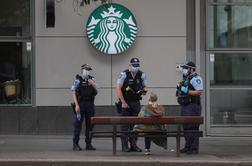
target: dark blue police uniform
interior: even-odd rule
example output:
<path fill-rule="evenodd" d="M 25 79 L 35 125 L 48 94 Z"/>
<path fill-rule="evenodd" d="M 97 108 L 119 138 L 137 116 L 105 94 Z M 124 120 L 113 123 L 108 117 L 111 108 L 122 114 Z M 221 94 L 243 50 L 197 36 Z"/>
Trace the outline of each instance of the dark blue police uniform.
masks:
<path fill-rule="evenodd" d="M 137 93 L 140 91 L 145 87 L 146 83 L 146 78 L 145 73 L 139 70 L 136 74 L 134 78 L 133 77 L 130 71 L 128 69 L 122 72 L 121 72 L 117 81 L 118 84 L 122 86 L 121 90 L 124 98 L 126 102 L 129 106 L 130 107 L 126 109 L 122 109 L 120 113 L 121 116 L 138 116 L 138 114 L 141 108 L 140 99 L 141 101 L 141 94 Z M 136 146 L 136 139 L 129 138 L 125 136 L 123 137 L 122 138 L 122 147 L 128 147 L 128 141 L 129 141 L 131 146 L 131 150 L 135 148 Z M 121 125 L 121 131 L 128 131 L 133 129 L 133 125 Z"/>
<path fill-rule="evenodd" d="M 182 96 L 183 102 L 179 104 L 183 105 L 182 106 L 181 111 L 181 115 L 184 116 L 200 116 L 201 114 L 201 101 L 200 96 L 194 96 L 188 95 L 185 97 L 186 96 Z M 188 86 L 188 90 L 203 90 L 203 86 L 202 79 L 198 74 L 194 73 L 193 74 L 186 77 L 184 77 L 183 86 Z M 199 137 L 192 134 L 186 133 L 185 134 L 185 146 L 184 151 L 185 149 L 187 153 L 189 153 L 193 152 L 198 153 L 199 147 Z M 184 124 L 183 127 L 184 131 L 189 130 L 199 130 L 199 125 L 197 124 Z M 178 96 L 178 100 L 179 102 L 179 97 L 181 96 Z"/>
<path fill-rule="evenodd" d="M 89 79 L 92 79 L 94 82 L 94 78 L 90 76 L 89 77 L 88 79 L 86 78 L 82 78 L 81 76 L 77 75 L 74 84 L 70 90 L 75 91 L 80 108 L 80 113 L 81 117 L 79 120 L 76 113 L 73 116 L 73 128 L 74 126 L 73 133 L 73 143 L 78 145 L 80 134 L 82 127 L 83 120 L 85 119 L 85 127 L 86 125 L 85 134 L 85 141 L 87 146 L 86 149 L 91 145 L 92 138 L 90 133 L 93 129 L 93 125 L 91 125 L 91 117 L 93 117 L 95 113 L 95 108 L 94 103 L 95 95 L 97 94 L 97 90 L 92 87 L 93 86 L 88 84 L 88 80 Z"/>

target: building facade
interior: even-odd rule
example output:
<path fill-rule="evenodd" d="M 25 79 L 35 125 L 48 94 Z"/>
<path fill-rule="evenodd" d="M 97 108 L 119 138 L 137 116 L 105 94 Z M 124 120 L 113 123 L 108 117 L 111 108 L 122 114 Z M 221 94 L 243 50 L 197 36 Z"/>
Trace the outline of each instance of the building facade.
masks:
<path fill-rule="evenodd" d="M 92 11 L 100 5 L 97 1 L 83 7 L 80 0 L 55 0 L 51 7 L 48 0 L 1 0 L 0 5 L 0 49 L 1 53 L 0 62 L 0 80 L 1 84 L 0 97 L 0 134 L 71 134 L 71 110 L 70 106 L 71 96 L 70 87 L 74 80 L 76 74 L 80 73 L 80 66 L 85 63 L 91 64 L 94 68 L 99 92 L 95 102 L 98 115 L 115 115 L 114 103 L 116 99 L 115 90 L 116 80 L 120 71 L 128 68 L 130 57 L 138 57 L 141 62 L 141 69 L 147 73 L 149 90 L 158 94 L 160 103 L 166 106 L 167 114 L 179 115 L 179 107 L 176 101 L 175 93 L 177 82 L 181 79 L 181 75 L 176 70 L 176 65 L 189 60 L 196 62 L 197 71 L 204 79 L 205 92 L 202 98 L 202 114 L 206 122 L 202 127 L 206 136 L 250 136 L 252 131 L 251 124 L 252 117 L 251 92 L 252 74 L 250 70 L 252 61 L 252 16 L 251 1 L 247 0 L 129 0 L 113 0 L 113 3 L 117 3 L 129 8 L 136 18 L 138 29 L 136 40 L 132 47 L 125 52 L 117 55 L 110 55 L 104 54 L 95 49 L 87 39 L 86 26 L 88 18 Z M 142 104 L 147 101 L 144 97 Z"/>

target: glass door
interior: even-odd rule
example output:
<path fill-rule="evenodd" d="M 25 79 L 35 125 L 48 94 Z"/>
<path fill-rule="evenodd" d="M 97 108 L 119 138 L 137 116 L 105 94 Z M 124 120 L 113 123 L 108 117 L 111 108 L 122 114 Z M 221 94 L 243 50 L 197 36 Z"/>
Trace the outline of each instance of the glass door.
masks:
<path fill-rule="evenodd" d="M 209 0 L 207 4 L 207 31 L 206 67 L 207 89 L 207 135 L 233 136 L 245 136 L 252 135 L 252 18 L 252 1 L 244 0 Z"/>

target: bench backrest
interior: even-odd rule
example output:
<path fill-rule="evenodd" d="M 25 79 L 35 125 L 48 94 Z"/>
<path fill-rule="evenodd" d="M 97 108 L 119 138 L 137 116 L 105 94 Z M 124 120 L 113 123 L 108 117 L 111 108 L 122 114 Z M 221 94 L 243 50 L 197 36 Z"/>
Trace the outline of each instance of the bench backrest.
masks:
<path fill-rule="evenodd" d="M 101 116 L 99 117 L 92 117 L 91 122 L 92 124 L 97 125 L 104 125 L 123 124 L 144 124 L 148 125 L 153 124 L 203 124 L 203 117 L 201 116 L 171 116 L 153 117 L 143 117 L 125 116 Z"/>

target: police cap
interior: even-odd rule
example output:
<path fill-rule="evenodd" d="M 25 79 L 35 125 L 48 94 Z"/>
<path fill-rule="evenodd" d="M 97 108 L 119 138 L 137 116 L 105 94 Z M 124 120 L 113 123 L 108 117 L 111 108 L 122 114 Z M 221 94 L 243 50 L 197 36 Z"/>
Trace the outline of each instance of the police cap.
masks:
<path fill-rule="evenodd" d="M 140 67 L 140 60 L 137 58 L 131 58 L 130 63 L 133 67 Z"/>
<path fill-rule="evenodd" d="M 196 67 L 195 63 L 191 61 L 190 61 L 185 64 L 180 66 L 183 68 L 191 68 L 195 69 Z"/>
<path fill-rule="evenodd" d="M 81 69 L 90 70 L 92 70 L 92 67 L 88 64 L 83 64 L 81 67 Z"/>

